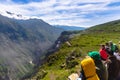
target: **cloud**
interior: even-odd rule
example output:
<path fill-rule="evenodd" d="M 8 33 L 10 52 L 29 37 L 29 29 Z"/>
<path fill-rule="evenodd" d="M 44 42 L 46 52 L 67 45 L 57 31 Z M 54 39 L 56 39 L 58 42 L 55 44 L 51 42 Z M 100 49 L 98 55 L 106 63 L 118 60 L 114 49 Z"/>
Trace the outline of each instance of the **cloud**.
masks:
<path fill-rule="evenodd" d="M 120 18 L 118 14 L 120 14 L 120 5 L 118 4 L 115 6 L 111 6 L 116 4 L 113 3 L 119 3 L 120 1 L 120 0 L 65 0 L 46 0 L 38 2 L 30 2 L 25 4 L 17 3 L 16 3 L 11 0 L 6 0 L 6 2 L 3 1 L 5 0 L 1 0 L 0 5 L 1 9 L 0 11 L 9 11 L 17 14 L 21 14 L 25 16 L 36 17 L 42 19 L 47 22 L 53 25 L 56 24 L 63 25 L 67 25 L 80 26 L 87 27 L 98 24 L 104 22 L 106 22 L 112 20 L 118 19 Z M 111 4 L 113 5 L 110 5 Z"/>

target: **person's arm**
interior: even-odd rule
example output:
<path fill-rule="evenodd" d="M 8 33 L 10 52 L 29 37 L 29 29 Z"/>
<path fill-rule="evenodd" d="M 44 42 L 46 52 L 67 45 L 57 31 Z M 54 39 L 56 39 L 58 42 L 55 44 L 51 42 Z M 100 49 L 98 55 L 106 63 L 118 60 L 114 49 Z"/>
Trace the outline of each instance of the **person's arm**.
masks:
<path fill-rule="evenodd" d="M 83 69 L 81 71 L 80 77 L 82 80 L 86 80 Z"/>

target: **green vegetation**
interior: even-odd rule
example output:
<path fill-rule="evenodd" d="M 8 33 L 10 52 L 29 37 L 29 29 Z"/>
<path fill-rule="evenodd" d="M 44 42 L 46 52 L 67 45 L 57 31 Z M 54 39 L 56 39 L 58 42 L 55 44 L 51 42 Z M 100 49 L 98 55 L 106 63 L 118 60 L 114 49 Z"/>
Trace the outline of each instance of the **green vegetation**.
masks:
<path fill-rule="evenodd" d="M 38 73 L 37 73 L 32 77 L 33 79 L 42 80 L 67 80 L 67 78 L 71 73 L 75 72 L 79 72 L 80 70 L 80 63 L 81 61 L 89 51 L 97 50 L 98 51 L 100 47 L 100 44 L 104 44 L 109 41 L 111 40 L 115 43 L 117 44 L 120 39 L 120 31 L 119 33 L 120 28 L 119 23 L 120 25 L 120 21 L 116 21 L 118 22 L 113 22 L 100 25 L 90 28 L 80 33 L 78 33 L 69 41 L 72 45 L 73 46 L 68 46 L 66 43 L 62 44 L 59 50 L 48 57 L 47 62 L 40 67 Z M 41 74 L 41 70 L 43 70 L 47 73 L 43 76 L 45 77 L 39 77 Z M 117 32 L 116 30 L 117 28 Z"/>
<path fill-rule="evenodd" d="M 103 24 L 95 26 L 92 27 L 88 29 L 88 32 L 114 32 L 112 33 L 116 32 L 120 32 L 120 20 L 115 20 L 117 21 L 114 21 Z"/>
<path fill-rule="evenodd" d="M 7 70 L 6 66 L 4 64 L 4 67 L 1 63 L 0 66 L 0 76 L 5 76 L 8 71 Z"/>
<path fill-rule="evenodd" d="M 39 79 L 37 80 L 41 80 L 39 76 L 41 76 L 41 70 L 47 71 L 46 72 L 46 76 L 45 74 L 44 78 L 42 77 L 43 80 L 51 80 L 49 79 L 53 80 L 57 80 L 55 79 L 60 80 L 66 80 L 68 75 L 72 73 L 73 72 L 77 72 L 75 71 L 79 70 L 78 63 L 79 65 L 78 61 L 79 63 L 79 58 L 81 55 L 81 53 L 77 50 L 80 50 L 79 47 L 75 47 L 77 48 L 72 47 L 69 47 L 65 44 L 62 45 L 60 50 L 54 54 L 49 56 L 47 60 L 46 64 L 44 64 L 44 65 L 40 67 L 39 71 L 34 78 Z M 73 48 L 75 49 L 73 51 Z"/>

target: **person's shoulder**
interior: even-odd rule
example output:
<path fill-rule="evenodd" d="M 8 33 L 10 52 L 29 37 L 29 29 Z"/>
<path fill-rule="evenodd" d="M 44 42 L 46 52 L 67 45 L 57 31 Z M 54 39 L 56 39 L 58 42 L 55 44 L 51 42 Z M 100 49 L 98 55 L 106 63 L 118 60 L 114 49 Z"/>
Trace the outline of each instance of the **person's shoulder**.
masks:
<path fill-rule="evenodd" d="M 100 49 L 99 52 L 100 52 L 104 50 Z"/>

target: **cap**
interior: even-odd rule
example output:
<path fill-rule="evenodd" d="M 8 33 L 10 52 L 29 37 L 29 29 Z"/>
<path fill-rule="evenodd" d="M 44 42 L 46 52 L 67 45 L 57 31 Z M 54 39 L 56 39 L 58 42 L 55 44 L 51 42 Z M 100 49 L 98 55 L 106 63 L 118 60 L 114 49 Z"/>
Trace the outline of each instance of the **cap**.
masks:
<path fill-rule="evenodd" d="M 89 52 L 88 55 L 89 56 L 95 60 L 101 60 L 101 59 L 100 55 L 98 51 L 91 51 L 93 52 Z"/>

